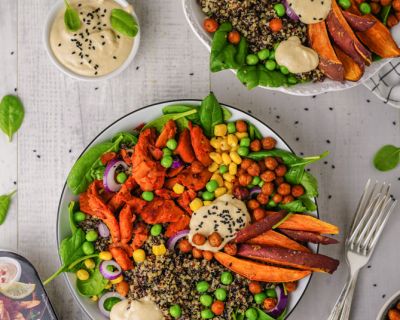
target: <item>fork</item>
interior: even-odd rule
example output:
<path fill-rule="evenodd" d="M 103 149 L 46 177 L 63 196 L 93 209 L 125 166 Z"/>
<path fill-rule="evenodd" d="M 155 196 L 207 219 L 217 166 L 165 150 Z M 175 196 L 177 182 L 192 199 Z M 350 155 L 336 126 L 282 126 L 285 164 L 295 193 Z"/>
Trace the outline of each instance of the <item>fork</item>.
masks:
<path fill-rule="evenodd" d="M 393 200 L 389 193 L 390 189 L 390 184 L 376 182 L 372 184 L 369 178 L 357 207 L 357 208 L 350 231 L 347 237 L 345 245 L 346 257 L 346 261 L 350 269 L 348 279 L 328 319 L 329 320 L 348 320 L 350 315 L 351 305 L 359 272 L 368 262 L 374 250 L 382 232 L 398 200 Z"/>

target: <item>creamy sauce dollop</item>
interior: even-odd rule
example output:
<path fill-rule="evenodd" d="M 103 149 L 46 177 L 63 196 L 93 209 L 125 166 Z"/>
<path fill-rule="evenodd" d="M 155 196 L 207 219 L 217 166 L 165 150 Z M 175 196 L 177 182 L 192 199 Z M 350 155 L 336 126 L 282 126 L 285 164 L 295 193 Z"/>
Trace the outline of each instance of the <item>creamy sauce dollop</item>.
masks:
<path fill-rule="evenodd" d="M 110 17 L 112 9 L 118 8 L 131 12 L 133 7 L 129 6 L 128 10 L 123 8 L 113 0 L 69 0 L 70 6 L 78 11 L 81 22 L 81 29 L 73 33 L 67 29 L 64 23 L 64 7 L 57 15 L 50 30 L 50 45 L 54 55 L 61 64 L 72 71 L 81 75 L 95 77 L 107 74 L 119 68 L 125 61 L 128 57 L 132 49 L 134 39 L 118 34 L 111 28 Z"/>
<path fill-rule="evenodd" d="M 235 238 L 236 233 L 241 229 L 250 223 L 250 216 L 247 210 L 245 203 L 235 198 L 231 195 L 225 194 L 214 201 L 211 205 L 202 207 L 192 214 L 190 224 L 190 231 L 188 237 L 192 245 L 201 250 L 216 252 L 220 250 L 230 241 Z M 218 232 L 223 240 L 219 247 L 212 247 L 207 240 L 203 245 L 197 245 L 193 244 L 192 239 L 195 234 L 199 233 L 206 237 L 207 237 L 214 232 Z"/>
<path fill-rule="evenodd" d="M 10 284 L 13 282 L 19 281 L 20 272 L 19 271 L 16 264 L 17 262 L 13 263 L 14 259 L 8 258 L 4 258 L 0 260 L 0 286 Z"/>
<path fill-rule="evenodd" d="M 284 66 L 292 73 L 301 73 L 308 72 L 318 67 L 319 62 L 319 58 L 317 53 L 313 49 L 306 47 L 302 45 L 300 39 L 296 36 L 292 36 L 286 40 L 281 42 L 277 48 L 275 53 L 275 57 L 276 61 L 279 65 Z"/>
<path fill-rule="evenodd" d="M 331 9 L 331 0 L 288 0 L 288 4 L 299 17 L 300 21 L 306 24 L 312 24 L 324 21 L 327 17 Z"/>
<path fill-rule="evenodd" d="M 160 310 L 155 303 L 151 301 L 148 297 L 138 300 L 128 301 L 130 300 L 123 300 L 114 305 L 110 313 L 110 320 L 163 320 L 164 318 Z"/>

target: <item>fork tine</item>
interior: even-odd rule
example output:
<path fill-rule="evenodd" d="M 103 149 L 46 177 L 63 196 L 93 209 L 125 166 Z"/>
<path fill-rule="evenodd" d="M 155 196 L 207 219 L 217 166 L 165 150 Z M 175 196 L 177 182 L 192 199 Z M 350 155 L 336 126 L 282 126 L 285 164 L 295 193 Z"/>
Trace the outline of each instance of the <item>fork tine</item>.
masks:
<path fill-rule="evenodd" d="M 365 205 L 370 201 L 366 200 L 366 199 L 368 195 L 369 189 L 371 183 L 371 179 L 368 179 L 368 180 L 364 188 L 364 190 L 360 199 L 359 203 L 358 203 L 356 211 L 352 224 L 349 234 L 350 235 L 352 234 L 354 230 L 358 223 L 357 222 L 362 212 L 365 211 Z M 376 185 L 376 181 L 373 189 L 373 191 Z"/>

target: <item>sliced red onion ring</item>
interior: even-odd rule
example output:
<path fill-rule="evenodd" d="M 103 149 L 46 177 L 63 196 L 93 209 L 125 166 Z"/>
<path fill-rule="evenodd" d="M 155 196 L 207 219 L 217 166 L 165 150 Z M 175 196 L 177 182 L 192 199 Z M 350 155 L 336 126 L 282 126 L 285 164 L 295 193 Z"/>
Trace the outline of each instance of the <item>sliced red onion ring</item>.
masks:
<path fill-rule="evenodd" d="M 184 165 L 183 161 L 179 158 L 178 157 L 174 157 L 173 162 L 171 166 L 171 169 L 172 167 L 174 169 L 179 168 Z"/>
<path fill-rule="evenodd" d="M 173 250 L 174 249 L 177 242 L 182 238 L 183 238 L 189 234 L 190 230 L 186 229 L 181 231 L 180 231 L 175 234 L 175 235 L 168 239 L 167 244 L 167 246 L 169 250 Z"/>
<path fill-rule="evenodd" d="M 287 0 L 282 0 L 283 5 L 284 4 L 286 11 L 286 15 L 291 19 L 294 21 L 299 21 L 299 17 L 298 16 L 292 8 L 288 3 Z"/>
<path fill-rule="evenodd" d="M 285 310 L 288 303 L 288 295 L 286 295 L 282 285 L 277 285 L 275 288 L 275 290 L 277 294 L 277 299 L 278 301 L 276 305 L 273 309 L 268 311 L 267 313 L 274 318 L 276 318 L 280 316 L 284 311 Z"/>
<path fill-rule="evenodd" d="M 105 279 L 109 280 L 113 280 L 119 277 L 122 273 L 121 267 L 113 260 L 108 260 L 110 261 L 102 261 L 99 266 L 99 270 Z M 111 267 L 117 270 L 111 271 L 109 270 L 108 267 Z"/>
<path fill-rule="evenodd" d="M 261 188 L 257 186 L 250 189 L 250 198 L 254 198 L 256 196 L 261 192 Z"/>
<path fill-rule="evenodd" d="M 100 222 L 98 226 L 98 230 L 100 237 L 101 237 L 105 238 L 110 236 L 110 232 L 107 226 L 102 222 Z"/>
<path fill-rule="evenodd" d="M 121 166 L 126 170 L 128 169 L 128 165 L 123 161 L 115 159 L 109 162 L 106 167 L 103 177 L 103 181 L 104 187 L 107 192 L 115 192 L 119 191 L 122 185 L 117 182 L 115 178 L 116 173 L 116 169 Z"/>
<path fill-rule="evenodd" d="M 127 299 L 119 294 L 120 293 L 114 292 L 108 292 L 101 296 L 101 297 L 98 302 L 98 306 L 102 314 L 108 318 L 110 317 L 110 311 L 112 310 L 109 311 L 105 309 L 104 305 L 107 299 L 112 298 L 117 298 L 121 300 L 125 300 Z"/>

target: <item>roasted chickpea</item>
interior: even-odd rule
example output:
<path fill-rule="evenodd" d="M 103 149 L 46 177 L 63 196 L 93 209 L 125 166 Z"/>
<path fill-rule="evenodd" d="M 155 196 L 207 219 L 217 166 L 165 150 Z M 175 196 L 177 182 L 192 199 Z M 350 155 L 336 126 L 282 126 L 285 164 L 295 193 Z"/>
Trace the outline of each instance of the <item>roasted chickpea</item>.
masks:
<path fill-rule="evenodd" d="M 300 185 L 295 185 L 291 187 L 293 188 L 292 189 L 291 192 L 294 198 L 295 196 L 296 198 L 302 196 L 304 193 L 304 187 Z"/>
<path fill-rule="evenodd" d="M 265 216 L 265 210 L 261 208 L 258 208 L 253 211 L 253 217 L 254 221 L 258 221 L 264 218 Z"/>
<path fill-rule="evenodd" d="M 257 162 L 260 168 L 260 171 L 263 172 L 267 170 L 266 165 L 265 167 L 265 162 L 262 160 L 260 160 Z"/>
<path fill-rule="evenodd" d="M 229 243 L 224 246 L 224 252 L 229 255 L 233 255 L 232 256 L 236 255 L 237 251 L 237 247 L 236 244 L 232 243 Z"/>
<path fill-rule="evenodd" d="M 297 282 L 287 282 L 286 281 L 285 286 L 287 292 L 292 292 L 296 290 L 297 288 Z"/>
<path fill-rule="evenodd" d="M 285 196 L 290 194 L 291 192 L 291 185 L 287 183 L 283 183 L 278 186 L 277 191 L 280 195 Z"/>
<path fill-rule="evenodd" d="M 237 172 L 237 176 L 244 175 L 242 174 L 247 174 L 247 171 L 244 169 L 240 167 Z"/>
<path fill-rule="evenodd" d="M 260 283 L 257 281 L 251 281 L 248 286 L 249 287 L 249 291 L 254 295 L 262 292 L 262 288 Z"/>
<path fill-rule="evenodd" d="M 276 305 L 277 304 L 277 300 L 273 298 L 266 298 L 263 303 L 263 305 L 264 309 L 268 311 L 268 310 L 272 310 Z"/>
<path fill-rule="evenodd" d="M 255 140 L 253 140 L 250 144 L 250 150 L 254 152 L 260 151 L 262 147 L 261 141 L 257 139 Z"/>
<path fill-rule="evenodd" d="M 391 309 L 390 311 L 389 309 L 388 315 L 388 319 L 391 320 L 400 320 L 400 311 L 396 309 Z"/>
<path fill-rule="evenodd" d="M 269 200 L 269 196 L 265 194 L 261 193 L 260 192 L 257 196 L 257 200 L 261 205 L 265 205 L 267 204 Z"/>
<path fill-rule="evenodd" d="M 208 238 L 208 240 L 211 246 L 214 247 L 218 247 L 220 246 L 222 242 L 222 238 L 218 232 L 213 232 Z"/>
<path fill-rule="evenodd" d="M 214 256 L 213 253 L 214 252 L 208 251 L 203 251 L 202 254 L 204 259 L 210 261 L 212 260 Z"/>
<path fill-rule="evenodd" d="M 246 158 L 244 159 L 243 159 L 240 165 L 241 168 L 245 170 L 247 170 L 254 162 L 253 160 Z"/>
<path fill-rule="evenodd" d="M 400 303 L 399 301 L 396 305 L 396 307 L 399 311 L 400 309 Z"/>
<path fill-rule="evenodd" d="M 195 174 L 201 173 L 204 169 L 204 167 L 202 163 L 196 160 L 191 164 L 191 166 L 190 167 L 192 172 Z"/>
<path fill-rule="evenodd" d="M 264 183 L 264 184 L 261 189 L 261 192 L 266 195 L 269 196 L 274 192 L 274 187 L 275 189 L 273 182 L 268 182 Z"/>
<path fill-rule="evenodd" d="M 273 201 L 278 204 L 279 203 L 282 201 L 283 197 L 279 194 L 275 194 L 272 198 Z"/>
<path fill-rule="evenodd" d="M 375 2 L 371 2 L 370 4 L 372 13 L 374 14 L 378 14 L 380 12 L 381 8 L 380 4 Z M 394 4 L 393 2 L 393 6 L 394 8 Z M 400 1 L 399 2 L 400 4 Z"/>
<path fill-rule="evenodd" d="M 281 164 L 280 165 L 279 164 L 275 170 L 276 176 L 281 177 L 282 177 L 286 174 L 287 170 L 287 167 L 285 165 Z"/>
<path fill-rule="evenodd" d="M 392 0 L 380 0 L 380 4 L 383 6 L 387 6 L 391 4 L 392 2 Z"/>
<path fill-rule="evenodd" d="M 395 0 L 392 2 L 392 6 L 395 11 L 400 11 L 400 0 Z"/>
<path fill-rule="evenodd" d="M 239 176 L 239 184 L 242 186 L 246 186 L 250 184 L 252 180 L 252 176 L 249 174 L 244 174 Z"/>
<path fill-rule="evenodd" d="M 217 300 L 218 301 L 214 301 L 211 306 L 211 310 L 214 314 L 218 316 L 223 314 L 222 313 L 224 312 L 224 308 L 225 308 L 224 302 Z"/>
<path fill-rule="evenodd" d="M 254 199 L 252 199 L 247 202 L 247 206 L 250 210 L 254 210 L 260 207 L 260 203 L 256 200 Z"/>
<path fill-rule="evenodd" d="M 241 120 L 237 120 L 236 123 L 236 130 L 239 132 L 246 132 L 247 130 L 247 123 L 245 121 Z"/>
<path fill-rule="evenodd" d="M 191 251 L 192 249 L 193 248 L 188 239 L 183 239 L 179 242 L 178 246 L 179 250 L 183 253 L 187 253 Z"/>
<path fill-rule="evenodd" d="M 278 161 L 273 157 L 268 157 L 264 160 L 266 168 L 273 171 L 274 170 L 276 169 L 278 165 Z"/>
<path fill-rule="evenodd" d="M 192 242 L 197 245 L 203 245 L 206 241 L 206 237 L 203 235 L 199 233 L 197 233 L 193 235 Z"/>
<path fill-rule="evenodd" d="M 260 168 L 258 164 L 254 162 L 254 163 L 250 165 L 250 166 L 247 170 L 247 171 L 252 177 L 259 176 L 260 172 Z"/>
<path fill-rule="evenodd" d="M 238 199 L 241 200 L 247 199 L 249 195 L 249 190 L 247 188 L 239 187 L 235 187 L 233 191 L 233 195 Z"/>
<path fill-rule="evenodd" d="M 274 138 L 270 137 L 266 137 L 261 140 L 262 145 L 263 149 L 268 150 L 274 149 L 276 146 L 277 142 Z"/>
<path fill-rule="evenodd" d="M 192 254 L 195 259 L 201 259 L 203 256 L 202 251 L 196 248 L 193 248 L 192 250 Z"/>
<path fill-rule="evenodd" d="M 275 180 L 276 176 L 275 172 L 268 170 L 264 172 L 260 175 L 260 176 L 263 181 L 266 182 L 273 182 L 271 181 Z"/>
<path fill-rule="evenodd" d="M 275 181 L 274 181 L 277 186 L 278 186 L 286 181 L 284 179 L 283 177 L 276 177 Z"/>
<path fill-rule="evenodd" d="M 294 201 L 294 197 L 291 195 L 288 195 L 284 196 L 282 200 L 282 204 L 287 204 Z"/>
<path fill-rule="evenodd" d="M 391 28 L 398 24 L 399 22 L 399 21 L 395 15 L 393 14 L 389 15 L 389 16 L 387 20 L 387 25 L 390 29 Z"/>

